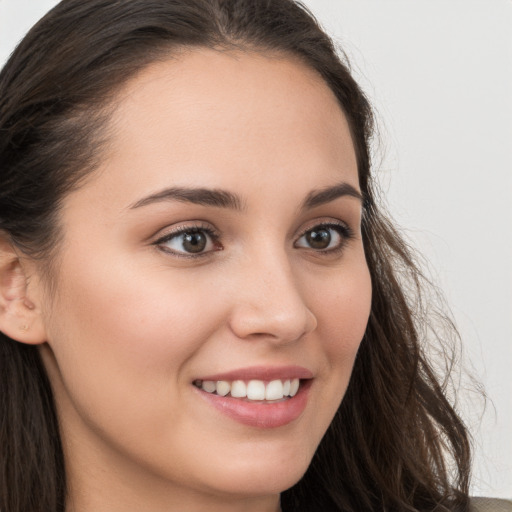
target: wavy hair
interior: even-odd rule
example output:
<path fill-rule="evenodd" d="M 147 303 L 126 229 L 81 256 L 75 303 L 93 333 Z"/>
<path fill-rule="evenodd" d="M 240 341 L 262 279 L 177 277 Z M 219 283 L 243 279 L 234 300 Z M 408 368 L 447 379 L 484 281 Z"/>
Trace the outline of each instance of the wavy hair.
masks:
<path fill-rule="evenodd" d="M 360 187 L 364 198 L 363 239 L 373 290 L 370 319 L 355 362 L 348 390 L 304 477 L 281 495 L 283 511 L 468 511 L 470 449 L 466 428 L 446 396 L 446 381 L 425 355 L 429 333 L 448 344 L 454 332 L 447 319 L 440 327 L 422 313 L 421 299 L 425 281 L 415 261 L 415 257 L 376 200 L 376 188 L 372 175 L 370 146 L 374 132 L 371 106 L 352 76 L 346 59 L 304 5 L 292 0 L 64 0 L 35 25 L 13 53 L 0 75 L 0 233 L 27 255 L 38 258 L 50 279 L 60 246 L 59 209 L 63 197 L 76 187 L 97 167 L 107 135 L 108 120 L 120 88 L 145 67 L 184 48 L 201 47 L 290 55 L 316 71 L 333 91 L 349 123 L 357 158 Z M 0 334 L 0 510 L 7 512 L 64 512 L 66 503 L 66 478 L 64 458 L 51 388 L 36 347 L 22 345 Z"/>

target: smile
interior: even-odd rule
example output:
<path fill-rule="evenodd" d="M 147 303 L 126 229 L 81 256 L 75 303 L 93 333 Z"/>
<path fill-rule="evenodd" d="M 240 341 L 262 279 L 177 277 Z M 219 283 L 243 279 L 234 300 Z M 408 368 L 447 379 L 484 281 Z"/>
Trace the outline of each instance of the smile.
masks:
<path fill-rule="evenodd" d="M 202 381 L 198 380 L 194 381 L 195 386 L 210 394 L 215 394 L 223 397 L 228 396 L 239 399 L 246 399 L 249 401 L 274 401 L 287 399 L 296 395 L 300 387 L 300 379 L 296 378 L 292 379 L 280 380 L 279 379 L 268 382 L 261 380 L 251 380 L 247 382 L 240 380 L 229 381 L 221 380 L 217 381 L 207 380 Z"/>
<path fill-rule="evenodd" d="M 287 366 L 285 367 L 254 367 L 236 370 L 221 374 L 211 375 L 196 379 L 192 382 L 193 388 L 206 403 L 223 416 L 242 424 L 260 429 L 268 429 L 280 427 L 290 424 L 301 417 L 308 403 L 309 391 L 315 379 L 311 371 L 299 366 Z"/>

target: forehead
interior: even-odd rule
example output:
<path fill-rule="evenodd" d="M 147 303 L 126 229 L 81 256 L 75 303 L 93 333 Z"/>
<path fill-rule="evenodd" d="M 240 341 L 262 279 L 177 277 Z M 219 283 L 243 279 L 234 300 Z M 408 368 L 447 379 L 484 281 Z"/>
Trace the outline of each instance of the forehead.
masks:
<path fill-rule="evenodd" d="M 298 184 L 311 188 L 332 184 L 345 179 L 357 188 L 357 164 L 347 121 L 333 93 L 317 73 L 296 59 L 290 57 L 241 52 L 194 49 L 182 53 L 176 58 L 152 64 L 126 85 L 119 96 L 111 122 L 112 135 L 104 166 L 117 188 L 122 187 L 122 182 L 129 180 L 131 190 L 139 188 L 144 191 L 172 185 L 198 186 L 230 188 L 236 187 L 253 189 L 258 179 L 274 181 L 276 187 L 289 187 Z"/>

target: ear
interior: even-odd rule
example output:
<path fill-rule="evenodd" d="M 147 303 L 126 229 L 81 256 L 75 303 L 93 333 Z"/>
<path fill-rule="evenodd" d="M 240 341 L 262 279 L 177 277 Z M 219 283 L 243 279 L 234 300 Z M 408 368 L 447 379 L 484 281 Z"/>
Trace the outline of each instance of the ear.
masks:
<path fill-rule="evenodd" d="M 38 297 L 42 295 L 36 290 L 37 284 L 29 281 L 28 266 L 4 235 L 0 232 L 0 331 L 12 339 L 23 343 L 35 345 L 46 342 L 46 335 Z"/>

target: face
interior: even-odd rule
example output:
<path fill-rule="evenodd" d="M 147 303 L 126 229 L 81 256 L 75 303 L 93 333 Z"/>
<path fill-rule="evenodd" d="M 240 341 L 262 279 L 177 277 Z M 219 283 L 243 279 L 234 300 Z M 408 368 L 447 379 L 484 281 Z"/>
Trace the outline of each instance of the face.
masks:
<path fill-rule="evenodd" d="M 88 183 L 65 199 L 60 217 L 64 236 L 56 279 L 56 292 L 43 314 L 47 343 L 40 348 L 55 391 L 70 478 L 76 487 L 96 478 L 98 488 L 113 478 L 127 482 L 125 494 L 139 487 L 169 489 L 177 496 L 273 496 L 300 480 L 343 397 L 370 311 L 371 286 L 360 233 L 361 209 L 356 160 L 347 122 L 332 92 L 315 73 L 292 59 L 194 49 L 177 60 L 151 65 L 123 89 L 110 127 L 113 134 L 101 166 Z"/>

